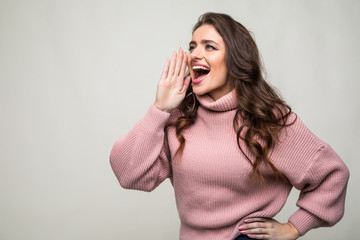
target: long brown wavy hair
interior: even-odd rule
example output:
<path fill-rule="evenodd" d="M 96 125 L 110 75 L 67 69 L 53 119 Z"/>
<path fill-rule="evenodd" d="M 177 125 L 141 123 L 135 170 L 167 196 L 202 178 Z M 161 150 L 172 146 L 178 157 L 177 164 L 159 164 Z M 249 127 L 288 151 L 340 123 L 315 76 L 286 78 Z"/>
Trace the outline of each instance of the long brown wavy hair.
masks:
<path fill-rule="evenodd" d="M 286 177 L 278 170 L 270 160 L 269 155 L 271 150 L 279 140 L 279 134 L 283 128 L 292 124 L 295 120 L 288 124 L 288 118 L 291 113 L 291 109 L 276 91 L 264 80 L 262 64 L 257 46 L 249 31 L 242 25 L 226 14 L 214 13 L 209 12 L 200 16 L 193 29 L 193 33 L 201 26 L 207 24 L 212 25 L 224 40 L 226 48 L 226 62 L 228 73 L 228 78 L 231 84 L 232 88 L 235 88 L 239 106 L 238 107 L 233 122 L 233 126 L 237 136 L 237 144 L 244 156 L 249 160 L 252 165 L 253 172 L 252 176 L 257 178 L 262 184 L 265 180 L 259 169 L 262 162 L 265 163 L 272 169 L 276 179 L 281 179 L 286 181 Z M 176 135 L 180 145 L 174 156 L 181 156 L 184 149 L 186 140 L 182 134 L 182 131 L 194 123 L 197 115 L 197 110 L 200 104 L 194 95 L 190 84 L 185 98 L 178 108 L 182 115 L 176 121 L 168 124 L 167 127 L 174 126 L 176 130 Z M 246 154 L 244 150 L 240 145 L 240 141 L 244 141 L 246 145 L 255 158 L 251 160 Z"/>

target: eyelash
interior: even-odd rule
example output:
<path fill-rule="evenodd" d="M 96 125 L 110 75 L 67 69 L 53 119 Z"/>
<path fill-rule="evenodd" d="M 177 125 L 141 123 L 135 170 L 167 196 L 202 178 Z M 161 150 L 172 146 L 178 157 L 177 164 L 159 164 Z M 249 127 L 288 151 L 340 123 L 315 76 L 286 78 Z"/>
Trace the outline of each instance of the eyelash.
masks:
<path fill-rule="evenodd" d="M 205 48 L 208 49 L 213 50 L 217 50 L 214 46 L 210 45 L 206 45 Z M 196 48 L 193 46 L 189 46 L 189 52 L 190 52 L 194 49 Z"/>

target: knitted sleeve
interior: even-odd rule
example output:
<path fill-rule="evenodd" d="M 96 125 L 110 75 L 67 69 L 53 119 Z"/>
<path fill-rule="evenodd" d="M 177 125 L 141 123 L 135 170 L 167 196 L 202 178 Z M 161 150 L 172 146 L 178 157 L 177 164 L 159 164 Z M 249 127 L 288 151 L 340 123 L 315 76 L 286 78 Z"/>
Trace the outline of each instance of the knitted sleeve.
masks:
<path fill-rule="evenodd" d="M 301 191 L 297 203 L 298 209 L 294 214 L 290 216 L 289 220 L 297 229 L 302 236 L 310 229 L 325 226 L 331 226 L 340 221 L 344 213 L 344 208 L 346 189 L 349 176 L 349 170 L 341 159 L 329 145 L 318 138 L 308 130 L 298 117 L 296 122 L 285 131 L 285 140 L 280 144 L 282 163 L 280 163 L 280 168 L 284 173 L 294 187 Z"/>
<path fill-rule="evenodd" d="M 167 178 L 171 176 L 171 169 L 169 160 L 169 153 L 166 142 L 164 130 L 164 127 L 170 116 L 170 114 L 159 110 L 153 105 L 152 105 L 145 116 L 141 119 L 129 133 L 116 141 L 111 151 L 110 158 L 110 164 L 121 186 L 127 189 L 135 189 L 145 191 L 152 191 L 162 182 Z"/>

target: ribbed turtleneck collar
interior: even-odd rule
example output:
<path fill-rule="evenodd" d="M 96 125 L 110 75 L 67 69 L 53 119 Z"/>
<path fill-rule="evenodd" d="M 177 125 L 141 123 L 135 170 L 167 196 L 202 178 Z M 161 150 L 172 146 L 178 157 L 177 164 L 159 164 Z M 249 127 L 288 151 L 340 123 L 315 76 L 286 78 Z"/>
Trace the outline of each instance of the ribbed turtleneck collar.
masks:
<path fill-rule="evenodd" d="M 235 88 L 234 90 L 233 90 L 229 93 L 225 95 L 219 99 L 215 101 L 207 94 L 199 96 L 200 95 L 196 95 L 197 98 L 200 103 L 200 106 L 204 108 L 212 111 L 216 111 L 221 112 L 233 110 L 237 108 L 239 106 L 237 101 Z"/>

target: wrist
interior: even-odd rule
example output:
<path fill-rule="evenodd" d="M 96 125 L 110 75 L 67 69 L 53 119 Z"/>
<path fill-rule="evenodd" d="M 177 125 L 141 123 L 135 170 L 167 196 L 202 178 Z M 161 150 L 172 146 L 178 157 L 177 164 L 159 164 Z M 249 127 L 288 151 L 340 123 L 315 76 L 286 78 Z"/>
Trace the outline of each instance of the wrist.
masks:
<path fill-rule="evenodd" d="M 172 109 L 169 109 L 162 106 L 156 102 L 155 101 L 153 105 L 158 109 L 161 111 L 169 113 L 171 113 Z"/>
<path fill-rule="evenodd" d="M 299 232 L 291 222 L 287 222 L 288 227 L 289 225 L 290 232 L 289 232 L 291 235 L 291 239 L 296 239 L 300 236 Z"/>

